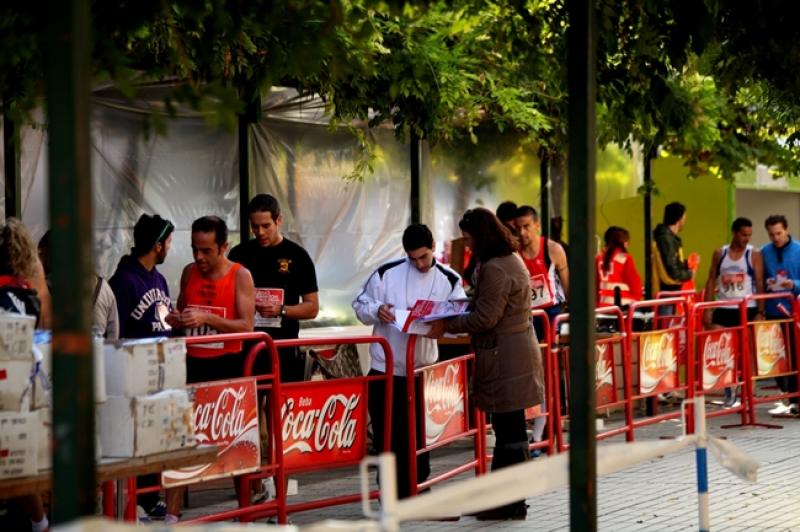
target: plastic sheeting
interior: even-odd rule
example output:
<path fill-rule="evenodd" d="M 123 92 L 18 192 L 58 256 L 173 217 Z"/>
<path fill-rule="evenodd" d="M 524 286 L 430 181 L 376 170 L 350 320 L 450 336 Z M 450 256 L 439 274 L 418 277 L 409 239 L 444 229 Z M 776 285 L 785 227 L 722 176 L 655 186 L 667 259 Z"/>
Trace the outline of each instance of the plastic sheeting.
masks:
<path fill-rule="evenodd" d="M 284 234 L 307 249 L 317 268 L 321 307 L 319 319 L 306 325 L 319 326 L 356 322 L 350 304 L 361 284 L 379 264 L 402 255 L 401 234 L 410 219 L 409 146 L 398 142 L 390 128 L 380 128 L 369 131 L 377 154 L 373 173 L 357 183 L 344 181 L 358 158 L 358 143 L 346 129 L 330 130 L 320 99 L 298 96 L 294 90 L 275 88 L 262 102 L 263 119 L 250 127 L 251 193 L 267 192 L 277 196 L 284 214 Z M 199 113 L 179 108 L 177 117 L 168 121 L 166 134 L 143 134 L 149 111 L 159 105 L 164 87 L 154 86 L 140 90 L 140 100 L 131 103 L 108 89 L 94 91 L 91 128 L 92 186 L 94 205 L 96 271 L 107 278 L 132 245 L 132 228 L 141 213 L 159 214 L 176 224 L 172 247 L 165 263 L 158 268 L 168 278 L 172 299 L 177 299 L 181 269 L 191 261 L 190 228 L 193 219 L 213 213 L 228 221 L 231 246 L 239 241 L 238 141 L 236 132 L 211 128 Z M 445 145 L 431 150 L 423 144 L 422 218 L 432 229 L 441 255 L 445 241 L 460 235 L 456 224 L 465 209 L 479 204 L 493 209 L 500 200 L 517 198 L 498 186 L 505 173 L 487 148 L 479 165 L 466 165 Z M 47 230 L 47 140 L 41 111 L 34 114 L 35 125 L 22 128 L 21 154 L 23 218 L 37 239 Z M 539 186 L 527 177 L 529 191 L 537 191 Z"/>

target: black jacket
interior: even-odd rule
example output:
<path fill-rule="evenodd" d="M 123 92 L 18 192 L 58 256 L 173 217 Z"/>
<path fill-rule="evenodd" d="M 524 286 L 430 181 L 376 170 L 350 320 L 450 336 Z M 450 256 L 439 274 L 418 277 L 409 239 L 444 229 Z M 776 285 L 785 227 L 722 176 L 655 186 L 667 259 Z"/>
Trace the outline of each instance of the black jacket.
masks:
<path fill-rule="evenodd" d="M 653 238 L 656 245 L 666 272 L 670 277 L 681 282 L 690 280 L 692 277 L 692 272 L 689 268 L 686 262 L 682 257 L 682 242 L 679 236 L 673 233 L 667 225 L 662 223 L 657 225 L 653 232 Z"/>

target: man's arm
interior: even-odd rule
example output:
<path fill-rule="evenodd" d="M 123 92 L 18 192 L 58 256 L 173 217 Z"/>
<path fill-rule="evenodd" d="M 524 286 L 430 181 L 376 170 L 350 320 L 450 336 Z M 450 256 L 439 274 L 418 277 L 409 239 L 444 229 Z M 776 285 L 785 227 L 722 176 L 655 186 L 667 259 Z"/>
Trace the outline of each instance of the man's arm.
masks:
<path fill-rule="evenodd" d="M 318 292 L 315 292 L 301 295 L 302 302 L 300 304 L 288 306 L 284 306 L 285 316 L 288 318 L 298 320 L 313 319 L 317 317 L 319 310 L 319 301 Z"/>
<path fill-rule="evenodd" d="M 714 252 L 711 263 L 709 267 L 709 271 L 705 287 L 705 301 L 712 301 L 716 299 L 716 288 L 717 266 L 719 263 L 721 255 L 721 250 L 717 248 Z"/>
<path fill-rule="evenodd" d="M 385 295 L 380 276 L 376 270 L 370 276 L 352 303 L 353 308 L 359 321 L 366 325 L 374 325 L 384 321 L 385 323 L 389 313 L 393 316 L 392 306 L 385 303 Z"/>
<path fill-rule="evenodd" d="M 190 263 L 185 266 L 181 276 L 179 296 L 177 302 L 177 308 L 170 311 L 170 313 L 164 318 L 167 324 L 174 329 L 180 329 L 184 327 L 181 317 L 181 312 L 186 306 L 186 285 L 188 281 L 189 272 L 194 263 Z"/>
<path fill-rule="evenodd" d="M 711 263 L 709 268 L 709 272 L 705 287 L 705 301 L 712 301 L 716 299 L 716 288 L 717 266 L 721 258 L 721 249 L 716 249 L 714 252 Z M 712 328 L 713 309 L 706 309 L 703 314 L 703 323 L 706 329 Z"/>
<path fill-rule="evenodd" d="M 677 281 L 689 281 L 692 277 L 693 273 L 684 262 L 680 260 L 680 248 L 673 239 L 659 238 L 656 241 L 658 251 L 661 256 L 662 262 L 667 275 Z"/>
<path fill-rule="evenodd" d="M 564 290 L 565 297 L 568 302 L 569 299 L 569 273 L 567 259 L 564 249 L 560 244 L 548 239 L 549 253 L 555 267 L 556 273 Z"/>

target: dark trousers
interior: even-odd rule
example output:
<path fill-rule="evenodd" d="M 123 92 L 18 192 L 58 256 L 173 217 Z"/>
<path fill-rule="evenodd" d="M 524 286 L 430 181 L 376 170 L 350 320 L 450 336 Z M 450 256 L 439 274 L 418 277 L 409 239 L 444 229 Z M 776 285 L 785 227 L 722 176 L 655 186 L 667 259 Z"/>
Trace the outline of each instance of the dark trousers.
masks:
<path fill-rule="evenodd" d="M 509 412 L 492 412 L 491 417 L 492 427 L 496 437 L 491 469 L 493 471 L 527 461 L 529 456 L 528 440 L 524 410 L 516 410 Z M 524 500 L 509 503 L 508 507 L 525 504 Z"/>
<path fill-rule="evenodd" d="M 392 405 L 392 426 L 390 447 L 396 458 L 397 488 L 398 498 L 408 498 L 411 494 L 411 489 L 408 435 L 409 420 L 408 415 L 408 404 L 406 400 L 406 377 L 393 376 Z M 379 453 L 383 451 L 384 441 L 384 417 L 385 385 L 383 381 L 370 381 L 368 392 L 368 409 L 372 425 L 374 446 Z M 416 457 L 417 484 L 426 480 L 430 474 L 430 453 L 424 453 Z M 416 419 L 417 449 L 421 447 L 423 427 L 421 416 L 417 414 Z M 416 397 L 419 397 L 421 385 L 420 378 L 415 378 Z M 372 377 L 385 374 L 372 369 L 368 374 Z"/>

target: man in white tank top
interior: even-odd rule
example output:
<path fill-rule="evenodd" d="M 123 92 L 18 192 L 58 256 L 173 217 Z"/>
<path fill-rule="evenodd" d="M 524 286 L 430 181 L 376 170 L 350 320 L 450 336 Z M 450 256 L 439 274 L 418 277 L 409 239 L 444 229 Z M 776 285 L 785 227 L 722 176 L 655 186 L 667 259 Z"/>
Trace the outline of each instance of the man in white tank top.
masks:
<path fill-rule="evenodd" d="M 726 300 L 732 303 L 728 306 L 717 308 L 712 311 L 706 311 L 703 320 L 705 328 L 709 329 L 738 326 L 740 322 L 739 301 L 747 296 L 763 292 L 763 259 L 760 251 L 749 244 L 752 234 L 752 223 L 749 219 L 740 217 L 733 221 L 731 243 L 716 250 L 711 261 L 708 278 L 705 288 L 705 301 Z M 764 320 L 764 301 L 749 301 L 747 312 L 747 321 Z M 733 388 L 725 388 L 725 406 L 734 406 L 737 398 Z"/>

